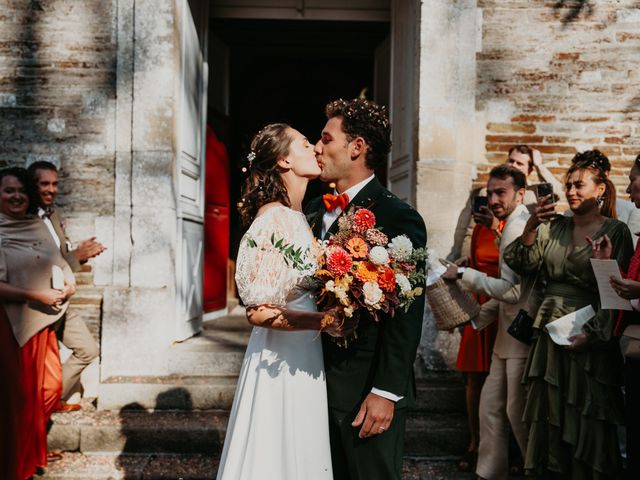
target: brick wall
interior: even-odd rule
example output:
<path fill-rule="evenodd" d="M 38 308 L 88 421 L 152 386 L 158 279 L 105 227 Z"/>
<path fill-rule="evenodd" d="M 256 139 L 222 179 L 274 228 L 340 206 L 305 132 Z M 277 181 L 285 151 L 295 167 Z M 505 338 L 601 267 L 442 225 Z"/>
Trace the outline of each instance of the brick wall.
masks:
<path fill-rule="evenodd" d="M 81 240 L 95 233 L 95 217 L 114 214 L 114 151 L 115 65 L 114 15 L 111 2 L 98 0 L 5 0 L 0 3 L 0 167 L 11 165 L 26 166 L 36 160 L 49 160 L 61 169 L 61 192 L 57 200 L 67 220 L 66 224 L 72 240 Z M 80 288 L 74 298 L 72 308 L 80 312 L 97 340 L 100 335 L 100 317 L 101 291 L 90 286 L 93 279 L 89 263 L 77 277 Z"/>
<path fill-rule="evenodd" d="M 482 12 L 482 46 L 477 55 L 477 110 L 484 113 L 486 125 L 486 158 L 478 167 L 479 175 L 475 184 L 485 184 L 489 167 L 506 160 L 506 152 L 512 144 L 523 143 L 534 146 L 542 152 L 544 163 L 551 162 L 551 170 L 561 176 L 575 152 L 596 147 L 609 156 L 612 163 L 612 178 L 622 193 L 626 187 L 626 177 L 632 161 L 640 151 L 640 12 L 640 2 L 623 0 L 590 2 L 576 0 L 555 2 L 533 2 L 529 0 L 478 0 L 478 6 Z M 556 4 L 567 4 L 569 8 L 558 8 Z"/>
<path fill-rule="evenodd" d="M 25 166 L 35 160 L 48 160 L 62 167 L 61 193 L 59 202 L 67 216 L 85 217 L 87 221 L 94 215 L 112 215 L 114 202 L 114 155 L 113 124 L 115 89 L 115 47 L 112 2 L 99 0 L 4 0 L 0 6 L 0 166 L 14 164 Z"/>

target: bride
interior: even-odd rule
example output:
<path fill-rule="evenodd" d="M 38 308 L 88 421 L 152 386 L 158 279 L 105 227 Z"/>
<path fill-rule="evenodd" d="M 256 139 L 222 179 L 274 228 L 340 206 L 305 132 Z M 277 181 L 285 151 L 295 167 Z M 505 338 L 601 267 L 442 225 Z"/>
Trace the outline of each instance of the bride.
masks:
<path fill-rule="evenodd" d="M 217 477 L 218 480 L 300 480 L 332 480 L 332 472 L 329 438 L 327 404 L 320 329 L 338 337 L 346 327 L 341 320 L 333 322 L 338 312 L 317 312 L 314 293 L 305 288 L 305 278 L 312 274 L 316 267 L 312 233 L 302 210 L 302 202 L 309 180 L 318 177 L 321 172 L 315 157 L 313 145 L 298 131 L 285 124 L 270 124 L 253 137 L 249 157 L 249 176 L 244 186 L 240 213 L 244 224 L 252 223 L 241 241 L 238 256 L 236 278 L 239 295 L 246 306 L 248 321 L 254 325 L 240 372 Z"/>

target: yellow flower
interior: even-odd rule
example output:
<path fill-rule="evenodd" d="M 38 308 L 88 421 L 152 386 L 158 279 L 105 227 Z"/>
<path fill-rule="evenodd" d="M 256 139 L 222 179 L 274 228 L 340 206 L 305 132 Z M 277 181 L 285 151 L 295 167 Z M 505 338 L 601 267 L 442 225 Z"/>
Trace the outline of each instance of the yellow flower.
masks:
<path fill-rule="evenodd" d="M 366 243 L 362 238 L 358 237 L 353 237 L 347 242 L 346 247 L 349 252 L 353 258 L 359 259 L 363 259 L 367 257 L 369 251 L 368 247 Z"/>
<path fill-rule="evenodd" d="M 377 282 L 378 276 L 378 271 L 376 266 L 370 262 L 366 261 L 361 261 L 363 262 L 359 262 L 356 270 L 355 275 L 360 281 L 365 282 Z"/>

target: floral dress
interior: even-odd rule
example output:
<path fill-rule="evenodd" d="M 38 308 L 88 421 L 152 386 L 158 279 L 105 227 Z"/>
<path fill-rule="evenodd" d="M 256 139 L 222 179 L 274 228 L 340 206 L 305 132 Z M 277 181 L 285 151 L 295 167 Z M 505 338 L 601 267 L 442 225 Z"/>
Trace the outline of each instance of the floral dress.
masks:
<path fill-rule="evenodd" d="M 328 425 L 328 411 L 321 339 L 319 333 L 314 331 L 288 331 L 254 327 L 248 345 L 239 377 L 217 477 L 218 480 L 276 479 L 281 480 L 332 480 L 332 472 Z M 316 265 L 312 247 L 313 236 L 303 214 L 283 206 L 277 206 L 269 209 L 256 218 L 241 241 L 237 262 L 236 281 L 240 297 L 245 305 L 275 304 L 295 310 L 316 311 L 315 293 L 304 288 L 304 279 L 314 272 Z"/>
<path fill-rule="evenodd" d="M 508 246 L 504 254 L 504 260 L 516 273 L 523 274 L 534 274 L 540 265 L 547 282 L 543 300 L 534 323 L 539 335 L 531 347 L 523 379 L 527 387 L 527 397 L 524 418 L 531 429 L 524 467 L 529 475 L 544 477 L 548 470 L 574 480 L 620 478 L 620 459 L 617 426 L 623 423 L 622 362 L 617 340 L 613 335 L 617 311 L 600 309 L 597 284 L 590 263 L 592 252 L 589 243 L 576 247 L 572 246 L 573 226 L 572 217 L 560 217 L 547 224 L 540 225 L 535 243 L 527 247 L 518 239 Z M 588 346 L 582 351 L 572 351 L 553 342 L 543 327 L 552 321 L 591 303 L 597 314 L 583 326 L 588 340 Z M 633 250 L 630 232 L 625 224 L 617 220 L 607 218 L 593 238 L 598 239 L 607 233 L 613 245 L 612 258 L 616 259 L 621 269 L 626 270 Z"/>

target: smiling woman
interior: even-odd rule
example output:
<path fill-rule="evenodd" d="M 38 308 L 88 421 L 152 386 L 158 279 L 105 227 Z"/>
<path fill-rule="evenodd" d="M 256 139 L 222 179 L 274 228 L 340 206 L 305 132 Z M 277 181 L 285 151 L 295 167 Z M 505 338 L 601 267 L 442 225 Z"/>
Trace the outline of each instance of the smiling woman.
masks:
<path fill-rule="evenodd" d="M 611 239 L 610 257 L 615 259 L 622 270 L 626 271 L 632 251 L 631 237 L 627 225 L 615 219 L 615 192 L 603 166 L 603 155 L 595 150 L 577 154 L 567 175 L 566 193 L 573 216 L 557 216 L 547 196 L 540 199 L 536 213 L 529 218 L 521 237 L 508 246 L 504 254 L 504 261 L 518 274 L 532 273 L 542 266 L 547 282 L 543 300 L 534 323 L 535 333 L 523 378 L 528 388 L 524 417 L 530 429 L 524 467 L 529 475 L 574 478 L 620 478 L 621 460 L 616 426 L 623 424 L 622 363 L 614 328 L 617 316 L 616 311 L 601 309 L 596 280 L 589 263 L 592 256 L 602 258 L 602 252 L 592 248 L 604 238 Z M 546 324 L 590 304 L 597 313 L 584 325 L 581 333 L 570 338 L 571 345 L 561 346 L 554 343 L 544 328 Z"/>
<path fill-rule="evenodd" d="M 60 399 L 62 379 L 57 340 L 53 324 L 64 315 L 68 304 L 67 299 L 75 293 L 74 277 L 43 221 L 31 212 L 36 205 L 32 183 L 27 171 L 19 167 L 0 170 L 0 329 L 10 334 L 0 336 L 0 349 L 3 353 L 0 371 L 7 372 L 19 365 L 18 371 L 2 377 L 5 381 L 0 402 L 0 419 L 3 435 L 11 436 L 5 444 L 12 450 L 6 457 L 12 459 L 7 471 L 3 470 L 3 478 L 30 478 L 38 467 L 45 467 L 48 461 L 46 435 L 46 427 L 54 407 Z M 65 278 L 63 287 L 51 288 L 53 271 L 57 269 L 61 270 Z"/>

